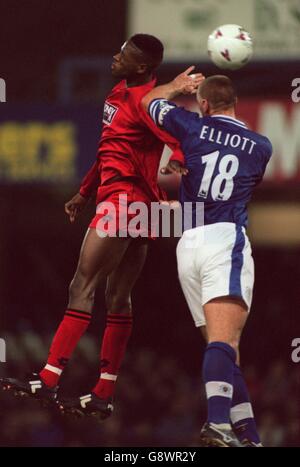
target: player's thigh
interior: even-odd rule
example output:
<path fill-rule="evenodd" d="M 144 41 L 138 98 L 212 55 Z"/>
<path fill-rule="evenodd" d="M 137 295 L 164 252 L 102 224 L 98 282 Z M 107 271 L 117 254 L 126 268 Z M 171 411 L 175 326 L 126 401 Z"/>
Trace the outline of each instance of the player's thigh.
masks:
<path fill-rule="evenodd" d="M 250 243 L 243 229 L 237 227 L 233 224 L 228 225 L 212 226 L 211 233 L 215 235 L 217 241 L 211 242 L 204 246 L 199 263 L 201 268 L 201 274 L 203 306 L 215 299 L 222 297 L 226 297 L 235 304 L 239 303 L 245 310 L 249 312 L 251 307 L 253 287 L 254 285 L 254 266 Z"/>
<path fill-rule="evenodd" d="M 181 287 L 188 305 L 190 311 L 196 326 L 199 327 L 205 325 L 205 319 L 202 304 L 202 287 L 200 274 L 195 260 L 196 252 L 196 248 L 191 248 L 189 243 L 185 241 L 184 236 L 178 243 L 176 252 L 177 258 L 178 275 Z"/>
<path fill-rule="evenodd" d="M 116 268 L 110 273 L 107 281 L 106 294 L 106 299 L 108 310 L 109 312 L 113 308 L 121 306 L 123 302 L 130 300 L 130 295 L 136 281 L 140 275 L 144 265 L 147 255 L 149 239 L 133 239 L 132 240 L 117 268 Z"/>
<path fill-rule="evenodd" d="M 206 327 L 207 339 L 209 343 L 211 342 L 220 341 L 228 343 L 237 351 L 242 332 L 247 320 L 248 316 L 247 308 L 241 299 L 235 299 L 231 297 L 219 297 L 212 300 L 204 305 L 204 311 L 206 323 Z"/>
<path fill-rule="evenodd" d="M 87 232 L 81 248 L 76 274 L 79 274 L 87 278 L 100 277 L 107 276 L 112 271 L 118 267 L 130 244 L 131 240 L 130 238 L 109 237 L 100 237 L 97 233 L 96 229 L 90 228 Z"/>

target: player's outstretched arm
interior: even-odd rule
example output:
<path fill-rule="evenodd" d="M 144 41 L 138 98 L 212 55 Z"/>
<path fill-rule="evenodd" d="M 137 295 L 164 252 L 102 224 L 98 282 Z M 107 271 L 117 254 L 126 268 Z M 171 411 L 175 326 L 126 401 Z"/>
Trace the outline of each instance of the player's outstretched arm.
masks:
<path fill-rule="evenodd" d="M 151 102 L 155 99 L 164 99 L 171 100 L 175 97 L 181 94 L 195 94 L 199 85 L 200 85 L 205 78 L 201 73 L 191 74 L 195 67 L 191 66 L 186 70 L 170 82 L 164 85 L 159 86 L 153 89 L 147 94 L 143 97 L 142 102 L 143 107 L 147 112 Z"/>

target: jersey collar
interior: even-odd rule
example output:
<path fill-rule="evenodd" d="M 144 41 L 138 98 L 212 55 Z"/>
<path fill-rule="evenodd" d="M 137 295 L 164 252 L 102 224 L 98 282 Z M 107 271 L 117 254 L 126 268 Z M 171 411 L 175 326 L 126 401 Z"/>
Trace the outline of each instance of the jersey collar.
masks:
<path fill-rule="evenodd" d="M 217 118 L 223 121 L 230 123 L 232 123 L 243 128 L 247 128 L 246 124 L 243 122 L 235 118 L 221 114 L 214 114 L 216 115 L 211 115 L 211 118 Z"/>
<path fill-rule="evenodd" d="M 129 90 L 139 88 L 146 88 L 152 89 L 156 84 L 157 78 L 154 76 L 152 80 L 147 83 L 140 85 L 135 86 L 127 87 L 127 84 L 126 79 L 124 79 L 115 86 L 119 88 L 120 89 L 125 89 Z"/>

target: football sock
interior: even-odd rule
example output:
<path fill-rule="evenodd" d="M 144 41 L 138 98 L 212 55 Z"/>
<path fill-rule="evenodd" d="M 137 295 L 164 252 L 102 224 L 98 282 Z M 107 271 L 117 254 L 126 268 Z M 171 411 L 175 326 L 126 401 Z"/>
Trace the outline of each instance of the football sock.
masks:
<path fill-rule="evenodd" d="M 241 371 L 239 367 L 235 364 L 234 368 L 233 391 L 232 405 L 230 415 L 234 430 L 240 441 L 242 441 L 246 439 L 256 444 L 260 444 L 260 438 L 257 429 L 251 404 L 249 395 L 245 381 Z"/>
<path fill-rule="evenodd" d="M 100 379 L 92 391 L 100 398 L 105 399 L 113 396 L 115 390 L 115 386 L 119 370 L 126 350 L 127 344 L 131 334 L 132 328 L 132 315 L 113 314 L 109 314 L 107 318 L 107 323 L 102 342 L 100 358 Z"/>
<path fill-rule="evenodd" d="M 68 361 L 80 338 L 86 330 L 91 320 L 91 314 L 86 312 L 72 309 L 68 309 L 65 313 L 64 317 L 58 328 L 51 345 L 48 357 L 47 363 L 39 375 L 42 380 L 47 386 L 52 387 L 56 386 L 63 371 Z"/>
<path fill-rule="evenodd" d="M 207 345 L 204 357 L 203 366 L 203 379 L 205 384 L 208 407 L 208 416 L 207 420 L 209 423 L 220 424 L 230 424 L 230 413 L 233 390 L 233 374 L 236 357 L 236 353 L 231 346 L 223 342 L 213 342 Z"/>

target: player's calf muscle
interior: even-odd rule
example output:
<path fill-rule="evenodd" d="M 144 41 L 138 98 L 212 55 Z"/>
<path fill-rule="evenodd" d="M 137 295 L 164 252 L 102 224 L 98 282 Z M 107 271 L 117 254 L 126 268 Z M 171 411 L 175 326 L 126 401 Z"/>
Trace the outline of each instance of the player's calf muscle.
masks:
<path fill-rule="evenodd" d="M 69 287 L 69 300 L 68 307 L 78 309 L 87 312 L 91 313 L 94 302 L 94 300 L 96 285 L 95 280 L 88 282 L 81 280 L 79 276 L 75 276 L 71 283 Z"/>
<path fill-rule="evenodd" d="M 236 352 L 238 349 L 239 343 L 242 331 L 247 319 L 248 314 L 240 304 L 227 300 L 226 300 L 222 299 L 211 301 L 204 306 L 204 310 L 206 318 L 207 324 L 206 328 L 208 336 L 208 342 L 220 341 L 225 342 L 231 346 Z"/>

